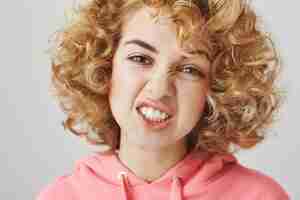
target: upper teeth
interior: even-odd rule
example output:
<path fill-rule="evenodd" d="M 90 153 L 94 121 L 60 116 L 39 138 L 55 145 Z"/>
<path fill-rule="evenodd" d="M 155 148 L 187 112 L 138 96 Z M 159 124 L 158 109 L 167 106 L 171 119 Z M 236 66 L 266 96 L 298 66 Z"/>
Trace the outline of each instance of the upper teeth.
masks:
<path fill-rule="evenodd" d="M 160 111 L 151 107 L 141 107 L 140 110 L 143 114 L 145 116 L 148 118 L 153 119 L 151 120 L 156 119 L 166 119 L 169 115 L 167 113 L 163 112 Z"/>

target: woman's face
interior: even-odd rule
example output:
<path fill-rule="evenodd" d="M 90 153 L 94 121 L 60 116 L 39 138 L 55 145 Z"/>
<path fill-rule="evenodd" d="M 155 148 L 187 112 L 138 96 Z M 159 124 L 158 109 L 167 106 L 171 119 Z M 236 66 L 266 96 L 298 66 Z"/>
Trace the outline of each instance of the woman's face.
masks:
<path fill-rule="evenodd" d="M 200 52 L 200 54 L 194 55 L 188 53 L 179 47 L 179 43 L 176 37 L 176 28 L 172 21 L 166 17 L 160 17 L 157 23 L 148 14 L 154 11 L 149 8 L 142 8 L 133 15 L 131 17 L 123 27 L 121 40 L 113 59 L 113 68 L 110 94 L 109 96 L 111 109 L 114 117 L 121 129 L 121 144 L 132 145 L 136 145 L 142 148 L 155 150 L 155 149 L 167 147 L 171 145 L 185 145 L 185 136 L 190 132 L 202 115 L 208 90 L 208 77 L 210 64 L 205 54 L 205 47 Z M 162 125 L 154 126 L 149 125 L 144 119 L 138 108 L 141 102 L 150 102 L 146 100 L 149 99 L 153 102 L 162 104 L 170 113 L 171 117 L 166 126 Z M 173 66 L 178 66 L 177 73 L 173 77 L 168 76 L 168 72 Z M 153 105 L 146 104 L 151 108 Z"/>

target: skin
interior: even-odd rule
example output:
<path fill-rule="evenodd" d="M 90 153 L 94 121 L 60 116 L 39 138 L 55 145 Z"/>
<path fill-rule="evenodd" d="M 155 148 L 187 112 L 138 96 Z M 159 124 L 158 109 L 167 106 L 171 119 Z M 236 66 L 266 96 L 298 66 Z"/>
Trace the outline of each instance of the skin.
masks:
<path fill-rule="evenodd" d="M 118 156 L 121 163 L 139 177 L 146 181 L 150 182 L 160 177 L 187 154 L 186 141 L 186 137 L 200 118 L 204 109 L 209 82 L 208 79 L 210 64 L 205 55 L 192 55 L 187 53 L 180 45 L 176 35 L 176 25 L 165 15 L 160 17 L 156 23 L 149 15 L 154 9 L 145 7 L 135 12 L 123 26 L 121 39 L 113 59 L 113 69 L 109 97 L 111 109 L 114 117 L 121 129 L 121 135 L 120 148 Z M 173 108 L 175 112 L 172 123 L 166 128 L 159 130 L 153 130 L 146 127 L 141 123 L 136 108 L 137 102 L 147 98 L 149 98 L 163 103 Z M 180 69 L 174 78 L 170 78 L 167 73 L 173 65 L 180 66 L 192 67 L 199 73 L 193 74 Z M 154 52 L 134 43 L 126 44 L 133 39 L 139 39 L 149 44 L 155 48 L 158 52 Z M 182 77 L 196 78 L 197 81 L 188 80 Z M 183 55 L 187 56 L 187 59 L 181 60 Z"/>

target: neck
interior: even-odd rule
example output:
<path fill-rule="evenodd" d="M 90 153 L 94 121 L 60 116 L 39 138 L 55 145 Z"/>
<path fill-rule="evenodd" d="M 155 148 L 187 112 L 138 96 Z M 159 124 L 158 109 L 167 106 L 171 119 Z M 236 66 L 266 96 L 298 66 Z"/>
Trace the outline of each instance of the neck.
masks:
<path fill-rule="evenodd" d="M 183 159 L 188 152 L 185 143 L 182 142 L 178 144 L 174 144 L 167 147 L 161 148 L 162 149 L 149 150 L 124 143 L 121 142 L 118 156 L 120 161 L 137 176 L 149 182 L 159 178 L 179 161 Z"/>

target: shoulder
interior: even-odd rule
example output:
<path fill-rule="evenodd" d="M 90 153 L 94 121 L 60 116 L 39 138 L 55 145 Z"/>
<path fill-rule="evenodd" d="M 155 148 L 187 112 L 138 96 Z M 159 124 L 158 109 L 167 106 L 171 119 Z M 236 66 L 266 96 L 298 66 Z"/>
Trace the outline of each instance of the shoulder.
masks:
<path fill-rule="evenodd" d="M 44 187 L 38 194 L 36 198 L 36 200 L 57 200 L 70 199 L 74 199 L 72 196 L 73 190 L 72 186 L 69 181 L 70 177 L 70 175 L 62 175 L 64 176 L 60 176 L 54 179 L 54 181 Z"/>
<path fill-rule="evenodd" d="M 79 159 L 75 161 L 73 169 L 71 173 L 57 177 L 50 183 L 40 190 L 37 196 L 36 200 L 63 200 L 70 199 L 74 200 L 78 199 L 79 194 L 78 192 L 82 190 L 81 184 L 85 183 L 86 181 L 91 179 L 91 172 L 89 169 L 89 165 L 99 165 L 99 162 L 102 162 L 102 160 L 105 155 L 99 154 L 94 152 L 90 154 L 86 155 Z"/>
<path fill-rule="evenodd" d="M 228 175 L 229 175 L 235 184 L 247 191 L 248 191 L 250 195 L 251 193 L 261 199 L 268 200 L 288 200 L 290 199 L 287 193 L 281 185 L 274 179 L 270 176 L 264 173 L 254 169 L 249 168 L 238 163 L 231 169 Z"/>

